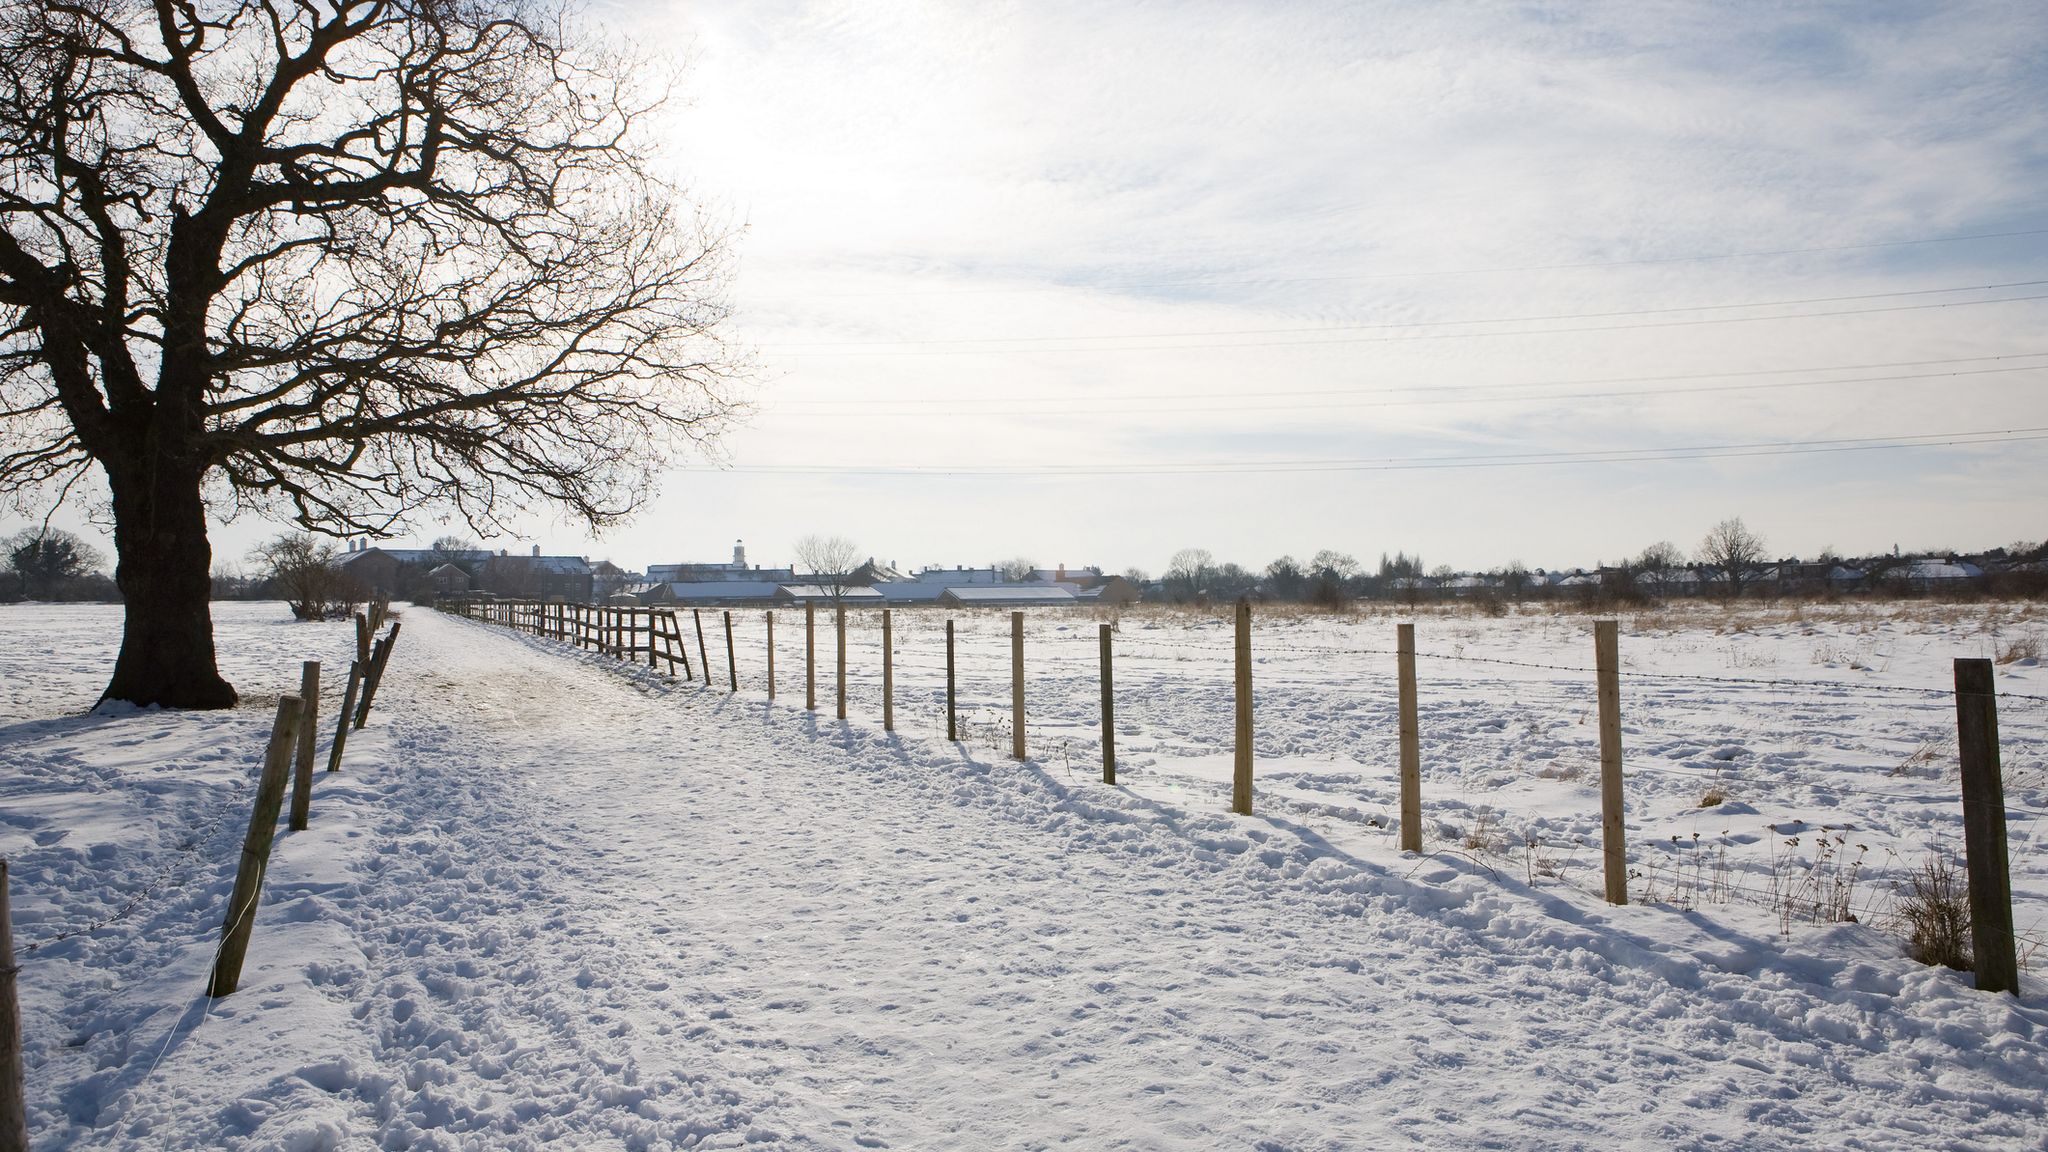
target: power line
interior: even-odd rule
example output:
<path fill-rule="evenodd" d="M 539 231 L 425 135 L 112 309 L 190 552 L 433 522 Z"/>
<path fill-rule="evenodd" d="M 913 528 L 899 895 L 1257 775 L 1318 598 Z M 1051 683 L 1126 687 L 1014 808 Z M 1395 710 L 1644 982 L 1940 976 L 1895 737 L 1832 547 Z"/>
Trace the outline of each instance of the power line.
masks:
<path fill-rule="evenodd" d="M 1463 392 L 1573 386 L 1668 382 L 1797 374 L 1811 372 L 1869 371 L 2048 357 L 2048 351 L 1940 359 L 1637 376 L 1559 379 L 1513 383 L 1457 385 L 1404 385 L 1370 390 L 1378 394 Z M 972 403 L 1032 400 L 1061 404 L 1102 395 L 1098 393 L 1080 397 L 977 396 L 963 400 L 910 398 L 887 403 Z M 1198 392 L 1130 394 L 1113 398 L 1135 400 L 1238 399 L 1242 391 L 1220 392 Z M 1289 390 L 1261 390 L 1266 397 L 1315 396 L 1356 396 L 1362 390 L 1345 388 Z M 872 406 L 872 400 L 798 397 L 793 403 Z"/>
<path fill-rule="evenodd" d="M 1427 457 L 1392 457 L 1376 459 L 1216 462 L 1168 466 L 1040 465 L 894 466 L 760 465 L 685 469 L 753 474 L 1062 476 L 1165 475 L 1212 473 L 1236 474 L 1474 468 L 1567 464 L 1625 463 L 1882 450 L 2022 442 L 2048 439 L 2048 427 L 1868 438 L 1768 442 L 1645 449 L 1621 449 Z"/>
<path fill-rule="evenodd" d="M 1353 344 L 1571 334 L 1868 315 L 2047 300 L 2048 293 L 1979 300 L 1952 301 L 1755 316 L 1713 317 L 1625 324 L 1478 332 L 1435 333 L 1305 340 L 1211 342 L 1199 343 L 1015 348 L 993 347 L 917 347 L 955 342 L 938 340 L 912 340 L 867 342 L 847 341 L 839 351 L 783 351 L 784 356 L 932 356 L 1034 353 L 1119 352 L 1304 347 Z M 1328 331 L 1512 322 L 1506 319 L 1331 327 L 1301 331 Z M 992 344 L 1064 339 L 1110 339 L 1119 337 L 1025 337 L 1021 338 L 983 338 L 977 342 Z M 763 345 L 764 349 L 802 347 L 798 345 Z M 1152 339 L 1146 336 L 1126 336 L 1122 339 Z"/>
<path fill-rule="evenodd" d="M 1580 270 L 1820 254 L 2048 235 L 2048 228 L 2001 232 L 1768 250 L 1562 263 L 1292 277 L 1208 278 L 1044 285 L 1032 287 L 909 290 L 896 292 L 812 293 L 803 298 L 893 297 L 930 295 L 1019 294 L 1083 290 L 1235 286 L 1321 283 Z"/>
<path fill-rule="evenodd" d="M 1066 408 L 972 409 L 967 414 L 982 416 L 1059 416 L 1077 419 L 1115 415 L 1231 413 L 1259 411 L 1302 412 L 1360 408 L 1382 408 L 1644 397 L 1648 398 L 1749 391 L 1772 391 L 1833 385 L 1881 383 L 1953 378 L 2048 370 L 2048 364 L 1944 372 L 1683 387 L 1549 393 L 1339 401 L 1287 404 L 1250 403 L 1203 406 L 1154 405 L 1126 408 L 1071 408 L 1072 399 L 1059 398 Z M 916 414 L 922 409 L 941 408 L 952 411 L 962 402 L 938 400 L 903 400 L 865 406 L 851 412 L 841 409 L 782 408 L 796 414 L 873 417 Z M 1416 391 L 1408 388 L 1388 391 Z M 993 398 L 979 397 L 983 403 Z"/>
<path fill-rule="evenodd" d="M 2027 281 L 1769 301 L 1727 303 L 1582 313 L 1444 320 L 1270 328 L 1228 329 L 1203 332 L 1182 332 L 884 340 L 818 340 L 765 345 L 772 348 L 823 347 L 912 344 L 925 345 L 950 345 L 1134 339 L 1175 339 L 1189 337 L 1294 334 L 1311 334 L 1320 332 L 1456 326 L 1489 323 L 1527 323 L 1566 320 L 1614 318 L 1716 310 L 1796 306 L 2033 287 L 2048 284 L 2048 280 Z"/>

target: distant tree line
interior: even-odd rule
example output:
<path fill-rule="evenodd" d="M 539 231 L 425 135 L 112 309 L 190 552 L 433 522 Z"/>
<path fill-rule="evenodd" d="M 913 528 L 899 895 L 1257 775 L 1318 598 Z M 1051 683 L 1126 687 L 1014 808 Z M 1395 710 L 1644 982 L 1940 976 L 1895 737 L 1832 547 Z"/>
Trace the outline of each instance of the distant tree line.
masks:
<path fill-rule="evenodd" d="M 1911 576 L 1917 557 L 1956 555 L 1952 549 L 1938 549 L 1846 560 L 1827 547 L 1811 561 L 1787 561 L 1772 556 L 1763 537 L 1736 517 L 1714 524 L 1691 554 L 1667 540 L 1657 541 L 1636 554 L 1562 574 L 1533 571 L 1517 559 L 1481 572 L 1459 574 L 1446 564 L 1428 568 L 1420 555 L 1382 552 L 1376 566 L 1366 567 L 1342 552 L 1324 549 L 1307 562 L 1285 555 L 1257 570 L 1218 560 L 1205 548 L 1187 548 L 1175 553 L 1163 578 L 1151 588 L 1166 601 L 1185 604 L 1225 603 L 1246 595 L 1262 601 L 1311 604 L 1340 609 L 1357 598 L 1410 602 L 1453 597 L 1493 607 L 1530 599 L 1566 599 L 1591 607 L 1618 607 L 1651 603 L 1676 595 L 1732 599 L 1761 594 L 1835 595 L 1849 582 L 1834 579 L 1835 569 L 1855 568 L 1854 588 L 1889 595 L 1927 594 L 1927 585 Z M 2020 543 L 1982 554 L 2003 561 L 2005 568 L 1953 587 L 1955 595 L 2048 596 L 2048 543 Z M 1150 585 L 1142 571 L 1126 573 L 1137 584 Z"/>

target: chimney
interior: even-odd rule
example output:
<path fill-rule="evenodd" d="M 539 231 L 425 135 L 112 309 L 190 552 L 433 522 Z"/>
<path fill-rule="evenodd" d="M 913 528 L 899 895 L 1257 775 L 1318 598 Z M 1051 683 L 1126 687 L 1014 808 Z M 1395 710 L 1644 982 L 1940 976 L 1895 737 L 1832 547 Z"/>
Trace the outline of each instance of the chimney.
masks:
<path fill-rule="evenodd" d="M 1066 581 L 1066 570 L 1063 562 L 1058 565 L 1056 573 L 1056 581 Z"/>
<path fill-rule="evenodd" d="M 532 556 L 538 559 L 541 555 L 541 547 L 536 543 L 532 548 Z"/>

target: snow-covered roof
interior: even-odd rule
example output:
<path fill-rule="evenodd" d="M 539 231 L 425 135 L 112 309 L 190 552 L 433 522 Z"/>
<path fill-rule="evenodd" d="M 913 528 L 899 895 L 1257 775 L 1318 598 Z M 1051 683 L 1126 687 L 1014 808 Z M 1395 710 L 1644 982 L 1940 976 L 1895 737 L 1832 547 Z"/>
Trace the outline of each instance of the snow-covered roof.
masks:
<path fill-rule="evenodd" d="M 917 580 L 881 583 L 871 587 L 890 603 L 935 603 L 946 590 L 946 586 Z"/>
<path fill-rule="evenodd" d="M 835 599 L 835 589 L 824 585 L 784 584 L 777 587 L 774 594 L 776 598 L 799 601 L 814 600 L 829 601 Z M 850 586 L 838 590 L 837 599 L 865 603 L 884 603 L 884 597 L 872 587 Z"/>
<path fill-rule="evenodd" d="M 1983 575 L 1982 570 L 1974 565 L 1961 562 L 1951 563 L 1931 559 L 1915 560 L 1898 571 L 1897 575 L 1907 579 L 1924 581 L 1939 580 L 1957 580 L 1974 578 Z"/>
<path fill-rule="evenodd" d="M 668 595 L 677 603 L 754 600 L 765 601 L 773 599 L 780 584 L 776 581 L 676 581 L 664 582 Z"/>
<path fill-rule="evenodd" d="M 950 587 L 942 595 L 942 600 L 949 600 L 964 605 L 1048 605 L 1071 604 L 1076 600 L 1072 590 L 1058 585 L 1007 585 L 971 585 Z"/>

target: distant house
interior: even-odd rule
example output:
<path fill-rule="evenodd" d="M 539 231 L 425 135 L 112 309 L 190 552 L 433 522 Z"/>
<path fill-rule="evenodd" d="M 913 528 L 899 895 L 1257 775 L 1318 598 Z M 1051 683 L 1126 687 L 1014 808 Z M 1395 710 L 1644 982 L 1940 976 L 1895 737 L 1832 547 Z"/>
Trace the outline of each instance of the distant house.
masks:
<path fill-rule="evenodd" d="M 1094 582 L 1077 593 L 1077 599 L 1083 602 L 1118 606 L 1138 603 L 1143 598 L 1140 589 L 1121 575 L 1111 575 L 1097 578 Z"/>
<path fill-rule="evenodd" d="M 337 568 L 346 573 L 372 597 L 389 598 L 398 594 L 400 582 L 402 563 L 397 556 L 386 550 L 373 546 L 347 552 L 335 562 Z"/>
<path fill-rule="evenodd" d="M 348 551 L 336 559 L 335 566 L 350 575 L 372 596 L 388 598 L 431 592 L 435 588 L 429 577 L 433 570 L 451 564 L 465 573 L 474 588 L 477 575 L 493 554 L 482 550 L 405 549 L 379 547 L 355 540 Z"/>
<path fill-rule="evenodd" d="M 1439 581 L 1438 586 L 1440 591 L 1447 595 L 1461 598 L 1475 596 L 1499 587 L 1499 581 L 1479 575 L 1466 574 L 1450 577 Z"/>
<path fill-rule="evenodd" d="M 530 555 L 515 556 L 503 551 L 485 561 L 477 582 L 482 590 L 504 597 L 544 600 L 560 599 L 573 602 L 591 602 L 594 594 L 594 573 L 588 561 L 580 556 L 544 556 L 537 544 Z"/>
<path fill-rule="evenodd" d="M 437 596 L 459 595 L 469 592 L 473 584 L 470 574 L 461 567 L 451 562 L 446 562 L 428 571 L 426 575 L 428 585 Z"/>
<path fill-rule="evenodd" d="M 879 563 L 871 556 L 867 561 L 848 574 L 844 581 L 845 584 L 866 587 L 895 582 L 909 582 L 911 578 L 896 568 L 893 561 L 886 563 Z"/>
<path fill-rule="evenodd" d="M 1003 582 L 1000 572 L 993 566 L 985 568 L 966 568 L 957 566 L 953 569 L 927 568 L 917 573 L 914 578 L 918 582 L 946 586 L 972 584 L 995 585 Z"/>
<path fill-rule="evenodd" d="M 1658 570 L 1646 570 L 1636 575 L 1635 580 L 1636 587 L 1645 594 L 1653 597 L 1696 596 L 1700 594 L 1704 585 L 1698 572 L 1687 568 L 1673 568 Z"/>
<path fill-rule="evenodd" d="M 976 585 L 964 584 L 948 587 L 938 599 L 939 605 L 958 608 L 983 607 L 1016 608 L 1036 606 L 1073 606 L 1078 602 L 1074 590 L 1055 584 L 1028 584 Z"/>
<path fill-rule="evenodd" d="M 726 580 L 722 581 L 680 581 L 657 584 L 639 594 L 640 603 L 653 606 L 765 606 L 775 604 L 779 583 L 771 581 L 749 580 Z"/>
<path fill-rule="evenodd" d="M 1914 560 L 1886 571 L 1885 581 L 1915 592 L 1955 591 L 1967 588 L 1984 575 L 1982 568 L 1953 558 L 1943 559 L 1926 558 Z"/>

